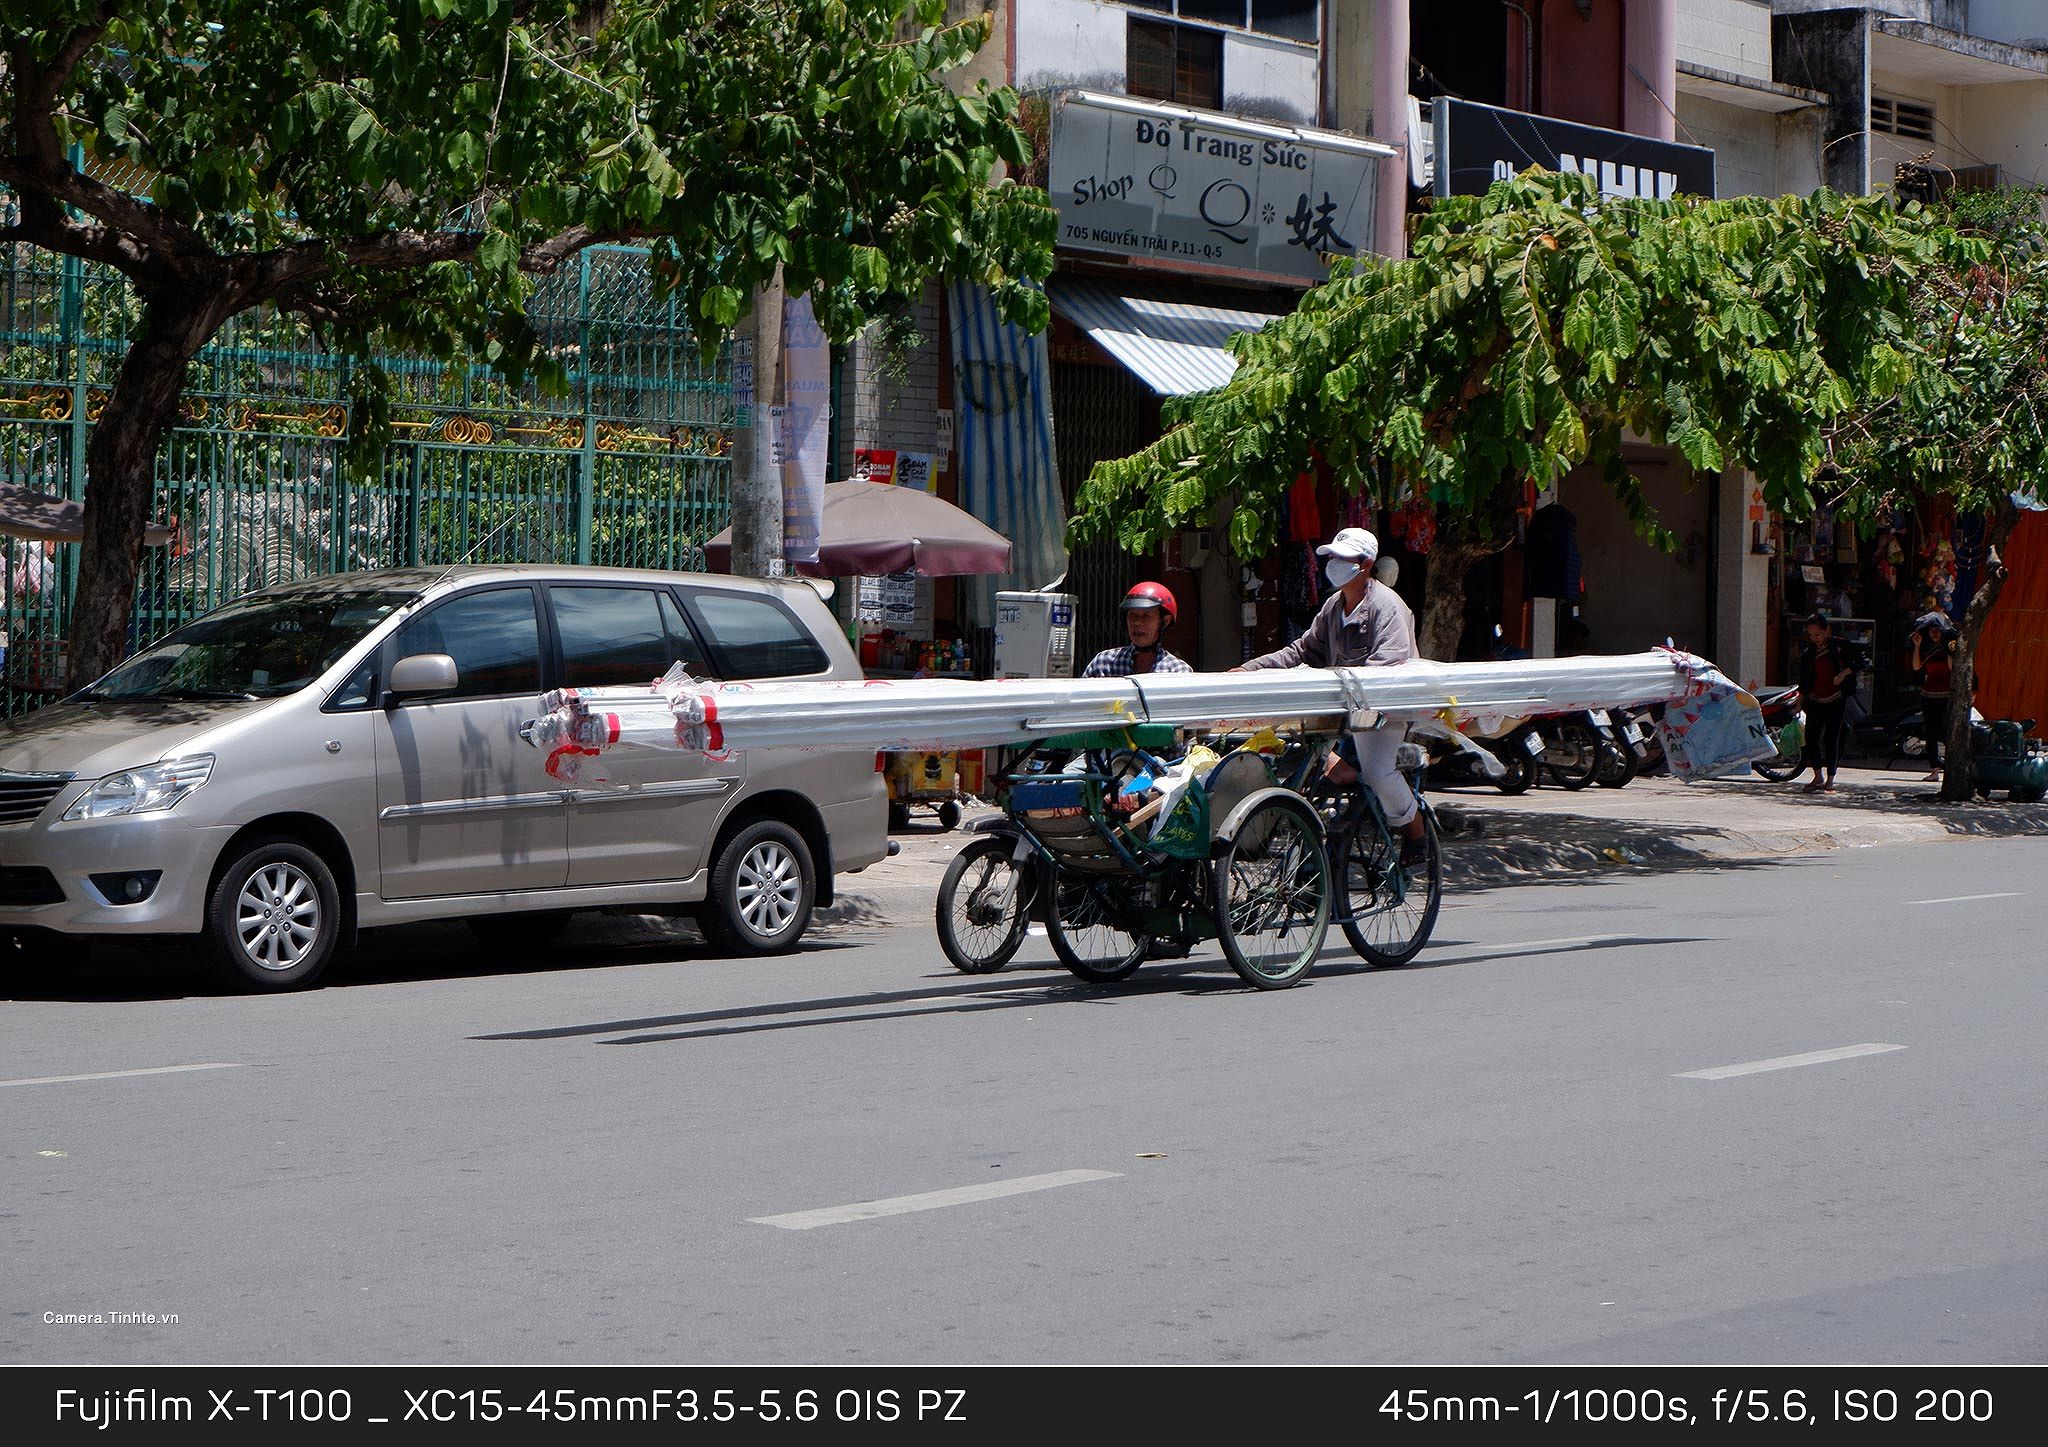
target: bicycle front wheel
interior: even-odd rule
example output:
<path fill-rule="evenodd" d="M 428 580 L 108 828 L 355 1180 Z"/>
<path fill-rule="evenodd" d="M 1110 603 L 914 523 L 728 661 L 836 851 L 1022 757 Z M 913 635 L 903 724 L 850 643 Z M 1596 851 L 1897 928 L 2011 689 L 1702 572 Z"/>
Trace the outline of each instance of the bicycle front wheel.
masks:
<path fill-rule="evenodd" d="M 1134 932 L 1121 922 L 1116 896 L 1120 887 L 1106 880 L 1062 876 L 1041 892 L 1045 926 L 1056 957 L 1074 976 L 1091 983 L 1113 983 L 1129 977 L 1143 962 L 1153 942 L 1150 936 Z"/>
<path fill-rule="evenodd" d="M 1026 936 L 1036 869 L 1029 861 L 1021 870 L 1014 859 L 1014 841 L 1001 837 L 982 837 L 963 848 L 949 864 L 936 897 L 936 927 L 941 948 L 953 966 L 966 973 L 991 973 L 1001 970 L 1017 952 Z"/>
<path fill-rule="evenodd" d="M 1212 900 L 1226 957 L 1243 980 L 1260 990 L 1290 987 L 1313 965 L 1325 941 L 1331 910 L 1330 867 L 1318 822 L 1310 809 L 1291 800 L 1277 798 L 1255 807 L 1212 865 Z"/>
<path fill-rule="evenodd" d="M 1356 830 L 1345 839 L 1338 869 L 1338 904 L 1345 936 L 1359 956 L 1376 967 L 1397 966 L 1412 960 L 1429 939 L 1440 910 L 1442 886 L 1441 838 L 1432 812 L 1425 808 L 1422 813 L 1425 824 L 1426 857 L 1422 863 L 1405 867 L 1400 864 L 1400 841 L 1375 830 L 1371 836 Z"/>

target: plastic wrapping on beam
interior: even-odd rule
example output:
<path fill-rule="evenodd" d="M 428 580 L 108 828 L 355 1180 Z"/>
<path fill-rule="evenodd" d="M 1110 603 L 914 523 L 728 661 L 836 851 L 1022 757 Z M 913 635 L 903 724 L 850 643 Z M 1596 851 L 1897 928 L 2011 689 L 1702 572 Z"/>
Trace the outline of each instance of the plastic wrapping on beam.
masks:
<path fill-rule="evenodd" d="M 552 710 L 530 727 L 531 741 L 546 748 L 569 742 L 580 752 L 617 746 L 678 747 L 709 753 L 760 748 L 936 750 L 1016 744 L 1061 733 L 1145 724 L 1196 727 L 1337 715 L 1365 725 L 1377 714 L 1395 721 L 1433 717 L 1451 721 L 1636 706 L 1678 698 L 1708 663 L 1689 654 L 1659 650 L 1637 654 L 1469 663 L 1415 662 L 1387 667 L 1148 675 L 1123 678 L 707 683 L 675 670 L 651 687 L 563 690 L 546 700 Z"/>

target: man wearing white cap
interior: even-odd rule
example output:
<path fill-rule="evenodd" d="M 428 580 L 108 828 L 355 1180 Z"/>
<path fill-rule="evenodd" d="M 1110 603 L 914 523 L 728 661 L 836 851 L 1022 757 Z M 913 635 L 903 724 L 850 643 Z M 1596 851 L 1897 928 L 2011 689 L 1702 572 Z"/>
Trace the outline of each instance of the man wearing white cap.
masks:
<path fill-rule="evenodd" d="M 1325 575 L 1334 589 L 1302 635 L 1282 648 L 1247 661 L 1242 670 L 1297 667 L 1360 667 L 1399 664 L 1416 658 L 1413 612 L 1394 590 L 1372 576 L 1379 550 L 1376 536 L 1363 528 L 1345 528 L 1316 552 L 1325 559 Z M 1403 730 L 1386 728 L 1351 736 L 1360 745 L 1356 769 L 1333 756 L 1330 776 L 1341 784 L 1362 776 L 1378 797 L 1390 825 L 1404 834 L 1403 863 L 1418 863 L 1424 856 L 1424 829 L 1412 790 L 1394 765 Z"/>

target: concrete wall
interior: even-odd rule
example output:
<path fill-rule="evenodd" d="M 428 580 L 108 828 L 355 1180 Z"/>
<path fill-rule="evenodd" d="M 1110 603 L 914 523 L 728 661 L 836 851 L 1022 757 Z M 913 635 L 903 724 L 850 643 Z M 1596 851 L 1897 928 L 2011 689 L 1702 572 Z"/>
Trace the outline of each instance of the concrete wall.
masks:
<path fill-rule="evenodd" d="M 914 314 L 923 341 L 905 356 L 900 373 L 894 369 L 879 339 L 879 328 L 872 328 L 844 348 L 840 403 L 839 455 L 833 459 L 831 480 L 838 480 L 852 475 L 854 450 L 871 447 L 923 453 L 935 452 L 941 353 L 937 288 L 929 287 Z"/>
<path fill-rule="evenodd" d="M 1822 185 L 1820 125 L 1821 110 L 1816 107 L 1782 113 L 1759 111 L 1681 92 L 1676 109 L 1681 126 L 1680 139 L 1715 149 L 1717 196 L 1807 194 Z"/>
<path fill-rule="evenodd" d="M 1020 87 L 1035 88 L 1050 85 L 1087 85 L 1121 92 L 1124 84 L 1128 9 L 1087 0 L 1007 0 L 1014 9 L 1015 41 L 1012 70 Z"/>
<path fill-rule="evenodd" d="M 978 81 L 985 81 L 993 88 L 1010 83 L 1008 7 L 1000 0 L 947 0 L 947 23 L 956 23 L 976 14 L 992 14 L 993 23 L 989 39 L 967 65 L 946 75 L 946 83 L 959 94 L 973 93 Z"/>
<path fill-rule="evenodd" d="M 1688 467 L 1649 453 L 1631 463 L 1654 513 L 1679 539 L 1679 553 L 1668 556 L 1638 538 L 1625 510 L 1595 468 L 1579 468 L 1566 477 L 1558 493 L 1561 503 L 1574 514 L 1586 590 L 1580 613 L 1590 631 L 1590 649 L 1599 653 L 1633 652 L 1657 646 L 1669 636 L 1696 653 L 1708 650 L 1708 607 L 1713 541 L 1708 535 L 1708 493 L 1704 483 L 1687 488 Z M 1761 608 L 1737 602 L 1726 605 L 1742 617 Z"/>
<path fill-rule="evenodd" d="M 2008 184 L 2048 184 L 2048 81 L 1959 88 L 1951 91 L 1947 110 L 1937 109 L 1937 133 L 1954 148 L 1956 165 L 1997 164 L 2004 168 Z"/>
<path fill-rule="evenodd" d="M 1678 59 L 1757 80 L 1771 80 L 1771 0 L 1679 0 L 1678 25 Z"/>
<path fill-rule="evenodd" d="M 1791 14 L 1785 0 L 1778 0 L 1771 38 L 1775 79 L 1832 97 L 1821 124 L 1826 184 L 1851 194 L 1868 191 L 1871 176 L 1867 105 L 1870 67 L 1870 15 L 1864 11 L 1831 9 L 1827 13 Z"/>
<path fill-rule="evenodd" d="M 2048 7 L 2039 0 L 1970 0 L 1968 15 L 1970 33 L 1986 38 L 2041 49 L 2048 49 Z"/>

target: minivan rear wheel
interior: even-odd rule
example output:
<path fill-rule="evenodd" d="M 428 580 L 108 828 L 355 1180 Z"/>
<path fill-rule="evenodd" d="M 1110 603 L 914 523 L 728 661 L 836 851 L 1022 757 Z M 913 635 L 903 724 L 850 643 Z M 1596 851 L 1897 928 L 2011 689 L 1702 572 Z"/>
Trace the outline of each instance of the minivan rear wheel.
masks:
<path fill-rule="evenodd" d="M 794 946 L 807 928 L 815 897 L 814 863 L 808 847 L 797 830 L 777 820 L 758 819 L 742 827 L 728 841 L 713 866 L 699 924 L 709 942 L 724 953 L 765 954 L 785 952 Z"/>
<path fill-rule="evenodd" d="M 206 950 L 214 972 L 228 987 L 247 992 L 278 992 L 309 986 L 327 966 L 338 940 L 341 922 L 339 896 L 332 872 L 318 854 L 296 841 L 278 838 L 256 841 L 228 864 L 220 875 L 209 898 L 205 929 Z"/>

